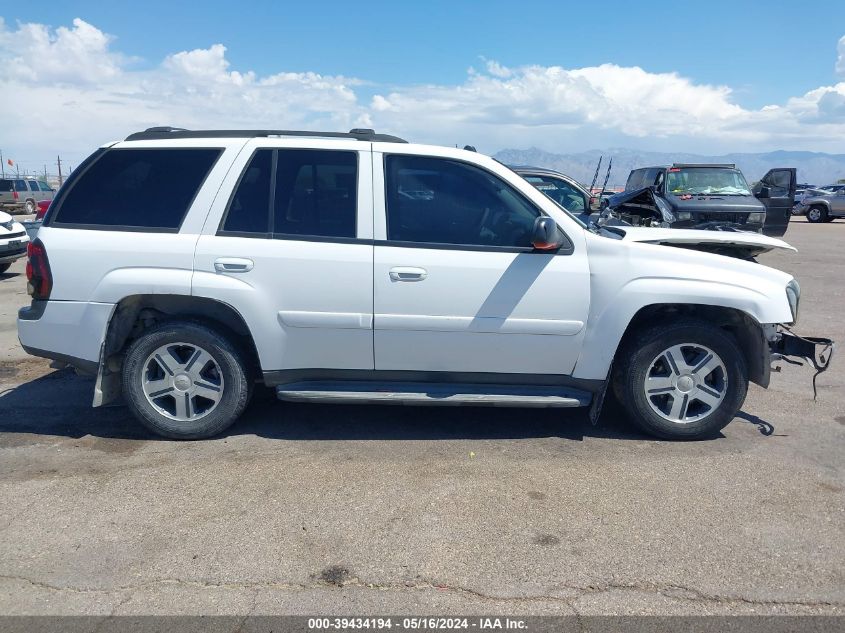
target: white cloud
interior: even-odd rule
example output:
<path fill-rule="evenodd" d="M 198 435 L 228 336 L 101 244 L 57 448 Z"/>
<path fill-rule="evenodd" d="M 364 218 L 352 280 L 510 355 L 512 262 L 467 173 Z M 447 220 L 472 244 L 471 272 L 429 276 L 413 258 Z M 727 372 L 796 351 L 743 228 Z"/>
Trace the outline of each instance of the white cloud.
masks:
<path fill-rule="evenodd" d="M 572 151 L 598 147 L 619 146 L 701 152 L 786 148 L 842 150 L 840 140 L 845 134 L 845 83 L 821 87 L 782 103 L 749 110 L 736 103 L 729 86 L 698 84 L 675 73 L 653 73 L 643 69 L 611 64 L 575 69 L 552 66 L 507 67 L 492 59 L 482 59 L 483 69 L 469 69 L 464 81 L 455 85 L 415 85 L 373 90 L 358 78 L 281 71 L 264 77 L 251 70 L 232 69 L 223 44 L 170 54 L 156 66 L 141 70 L 115 48 L 115 39 L 81 19 L 55 29 L 32 22 L 11 27 L 0 20 L 0 90 L 16 100 L 2 120 L 3 150 L 40 162 L 59 151 L 84 155 L 97 145 L 148 126 L 169 124 L 187 127 L 262 127 L 341 130 L 359 126 L 372 127 L 422 142 L 472 144 L 489 153 L 504 147 L 539 147 L 554 151 Z M 838 43 L 837 71 L 845 77 L 845 36 Z"/>
<path fill-rule="evenodd" d="M 118 74 L 125 60 L 122 56 L 109 50 L 111 38 L 92 25 L 78 18 L 74 19 L 72 29 L 62 26 L 51 32 L 47 26 L 34 23 L 21 24 L 17 30 L 11 32 L 0 17 L 0 47 L 3 63 L 2 73 L 25 80 L 36 76 L 39 82 L 86 83 L 110 79 Z"/>

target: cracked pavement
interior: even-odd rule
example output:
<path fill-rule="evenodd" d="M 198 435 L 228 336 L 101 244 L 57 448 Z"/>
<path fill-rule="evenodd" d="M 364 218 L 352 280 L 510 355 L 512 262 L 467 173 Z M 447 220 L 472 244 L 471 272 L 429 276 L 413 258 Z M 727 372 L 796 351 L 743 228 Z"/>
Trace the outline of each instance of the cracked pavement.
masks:
<path fill-rule="evenodd" d="M 618 407 L 609 406 L 595 428 L 582 412 L 280 404 L 260 391 L 244 418 L 224 437 L 204 442 L 171 442 L 146 435 L 123 407 L 90 410 L 92 381 L 25 356 L 17 344 L 13 315 L 27 300 L 20 261 L 0 283 L 0 614 L 345 614 L 845 614 L 845 398 L 845 361 L 836 358 L 830 371 L 818 378 L 819 398 L 813 403 L 810 369 L 785 367 L 768 391 L 752 387 L 742 413 L 715 441 L 674 443 L 651 440 L 629 429 Z M 797 332 L 845 339 L 842 245 L 845 222 L 812 226 L 797 218 L 786 236 L 800 253 L 765 255 L 760 260 L 796 274 L 802 286 L 802 313 Z"/>

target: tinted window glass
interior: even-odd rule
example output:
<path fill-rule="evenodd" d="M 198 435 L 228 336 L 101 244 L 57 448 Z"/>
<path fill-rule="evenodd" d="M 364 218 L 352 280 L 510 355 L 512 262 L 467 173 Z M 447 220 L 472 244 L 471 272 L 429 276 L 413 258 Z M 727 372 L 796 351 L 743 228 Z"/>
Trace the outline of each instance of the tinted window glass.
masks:
<path fill-rule="evenodd" d="M 273 150 L 266 149 L 257 151 L 242 175 L 231 201 L 222 227 L 223 231 L 258 233 L 265 234 L 269 232 L 271 171 Z"/>
<path fill-rule="evenodd" d="M 31 191 L 39 192 L 38 191 L 40 190 L 36 181 L 28 181 L 28 184 Z"/>
<path fill-rule="evenodd" d="M 388 239 L 400 241 L 508 247 L 530 247 L 534 223 L 540 212 L 512 188 L 497 177 L 477 167 L 451 160 L 425 157 L 392 155 L 386 158 L 386 188 Z"/>
<path fill-rule="evenodd" d="M 38 182 L 41 191 L 47 192 L 51 192 L 53 190 L 52 189 L 48 183 L 41 181 Z"/>
<path fill-rule="evenodd" d="M 357 154 L 353 152 L 318 150 L 278 150 L 275 192 L 274 234 L 337 237 L 356 237 L 356 210 Z"/>
<path fill-rule="evenodd" d="M 788 197 L 791 183 L 791 172 L 786 170 L 773 170 L 763 179 L 763 183 L 770 187 L 770 197 Z"/>
<path fill-rule="evenodd" d="M 174 149 L 115 149 L 106 151 L 75 183 L 63 198 L 52 222 L 56 224 L 70 224 L 161 229 L 178 229 L 193 199 L 222 150 L 207 148 Z"/>
<path fill-rule="evenodd" d="M 27 191 L 26 182 L 27 181 L 20 179 L 22 180 L 16 180 L 15 182 L 15 186 L 16 190 L 20 192 L 24 192 Z"/>
<path fill-rule="evenodd" d="M 8 192 L 14 190 L 14 182 L 10 180 L 0 180 L 0 192 Z"/>
<path fill-rule="evenodd" d="M 530 175 L 525 177 L 526 180 L 553 200 L 570 212 L 579 213 L 584 212 L 587 208 L 588 202 L 586 196 L 578 189 L 566 181 L 562 179 L 551 176 L 544 176 Z"/>

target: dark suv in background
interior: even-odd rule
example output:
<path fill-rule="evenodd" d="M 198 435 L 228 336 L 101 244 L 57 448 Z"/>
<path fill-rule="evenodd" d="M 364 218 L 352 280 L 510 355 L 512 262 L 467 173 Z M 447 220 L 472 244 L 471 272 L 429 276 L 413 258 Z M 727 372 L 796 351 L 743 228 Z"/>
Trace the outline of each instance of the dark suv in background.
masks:
<path fill-rule="evenodd" d="M 670 166 L 655 166 L 632 170 L 626 184 L 625 191 L 609 199 L 606 214 L 635 225 L 686 228 L 722 229 L 729 228 L 762 232 L 768 235 L 782 236 L 786 231 L 794 202 L 796 186 L 796 168 L 778 168 L 770 170 L 752 189 L 748 185 L 741 171 L 733 164 L 685 164 L 677 163 Z"/>

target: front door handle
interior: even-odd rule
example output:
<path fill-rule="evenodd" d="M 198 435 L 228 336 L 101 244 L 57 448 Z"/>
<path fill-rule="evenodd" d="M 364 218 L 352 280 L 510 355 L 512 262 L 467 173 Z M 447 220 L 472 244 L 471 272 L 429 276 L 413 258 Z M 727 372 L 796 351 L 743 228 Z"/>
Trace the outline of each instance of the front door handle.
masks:
<path fill-rule="evenodd" d="M 251 271 L 254 267 L 254 263 L 251 259 L 241 258 L 218 258 L 214 263 L 215 270 L 219 273 L 243 273 Z"/>
<path fill-rule="evenodd" d="M 427 276 L 427 272 L 425 269 L 414 267 L 395 267 L 389 270 L 390 279 L 393 281 L 398 281 L 415 282 L 424 280 Z"/>

